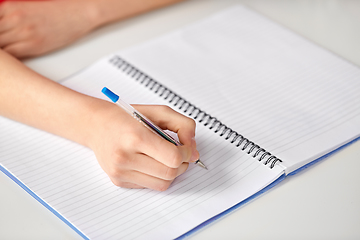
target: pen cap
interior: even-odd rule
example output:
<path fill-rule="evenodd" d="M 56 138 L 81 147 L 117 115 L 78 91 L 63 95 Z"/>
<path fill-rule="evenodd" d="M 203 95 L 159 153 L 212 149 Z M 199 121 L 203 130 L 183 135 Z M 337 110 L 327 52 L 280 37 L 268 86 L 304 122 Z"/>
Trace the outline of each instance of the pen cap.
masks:
<path fill-rule="evenodd" d="M 119 106 L 123 109 L 128 113 L 133 116 L 134 112 L 136 112 L 134 108 L 132 106 L 120 99 L 118 95 L 114 93 L 109 89 L 105 87 L 102 90 L 102 91 L 108 98 Z"/>
<path fill-rule="evenodd" d="M 102 91 L 110 100 L 114 102 L 114 103 L 118 101 L 119 97 L 119 96 L 114 93 L 106 87 L 105 86 L 102 90 Z"/>

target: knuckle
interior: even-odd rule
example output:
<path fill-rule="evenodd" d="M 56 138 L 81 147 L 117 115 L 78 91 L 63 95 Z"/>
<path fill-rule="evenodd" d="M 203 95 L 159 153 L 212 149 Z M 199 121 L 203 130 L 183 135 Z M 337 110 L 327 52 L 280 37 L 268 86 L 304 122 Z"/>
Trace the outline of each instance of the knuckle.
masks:
<path fill-rule="evenodd" d="M 180 174 L 182 174 L 188 169 L 189 165 L 189 163 L 185 162 L 187 163 L 182 163 L 183 168 L 181 170 Z"/>
<path fill-rule="evenodd" d="M 109 169 L 107 173 L 109 177 L 110 177 L 113 182 L 119 180 L 119 176 L 121 175 L 121 172 L 116 168 L 113 167 Z"/>
<path fill-rule="evenodd" d="M 160 111 L 167 112 L 174 111 L 172 108 L 166 105 L 160 105 L 158 106 Z"/>
<path fill-rule="evenodd" d="M 111 180 L 115 186 L 123 188 L 126 188 L 127 187 L 127 183 L 116 179 L 111 179 Z"/>
<path fill-rule="evenodd" d="M 184 121 L 185 125 L 191 128 L 191 129 L 195 129 L 196 127 L 196 123 L 194 119 L 187 117 L 186 117 Z"/>
<path fill-rule="evenodd" d="M 178 151 L 174 151 L 169 155 L 170 161 L 170 166 L 168 167 L 177 168 L 181 165 L 183 161 L 181 153 Z"/>
<path fill-rule="evenodd" d="M 160 191 L 164 191 L 168 189 L 171 183 L 171 181 L 162 181 L 156 186 L 155 190 Z"/>
<path fill-rule="evenodd" d="M 119 166 L 123 168 L 129 165 L 130 160 L 128 156 L 124 153 L 123 152 L 119 152 L 115 161 L 115 164 L 118 168 Z"/>
<path fill-rule="evenodd" d="M 113 183 L 115 185 L 119 187 L 126 187 L 128 184 L 126 173 L 126 172 L 123 171 L 118 169 L 112 168 L 107 173 L 110 179 Z"/>
<path fill-rule="evenodd" d="M 129 148 L 133 148 L 135 147 L 142 146 L 140 145 L 144 142 L 143 141 L 141 134 L 130 134 L 127 138 L 127 145 Z"/>
<path fill-rule="evenodd" d="M 177 169 L 175 168 L 166 167 L 165 174 L 165 179 L 168 180 L 172 180 L 176 178 L 177 174 Z"/>
<path fill-rule="evenodd" d="M 188 117 L 189 125 L 190 125 L 195 128 L 196 127 L 196 123 L 194 119 Z"/>

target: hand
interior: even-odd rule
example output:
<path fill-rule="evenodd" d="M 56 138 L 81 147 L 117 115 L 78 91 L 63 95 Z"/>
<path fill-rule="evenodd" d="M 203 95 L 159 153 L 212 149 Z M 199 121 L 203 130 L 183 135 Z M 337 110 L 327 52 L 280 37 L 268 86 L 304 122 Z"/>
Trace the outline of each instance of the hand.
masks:
<path fill-rule="evenodd" d="M 153 133 L 115 104 L 79 93 L 46 78 L 25 67 L 22 63 L 0 50 L 0 114 L 9 118 L 69 139 L 92 149 L 95 154 L 100 165 L 110 178 L 113 183 L 118 186 L 132 188 L 141 188 L 145 187 L 162 191 L 167 189 L 176 177 L 186 171 L 189 162 L 196 161 L 199 157 L 194 139 L 195 131 L 195 123 L 192 119 L 188 118 L 165 106 L 147 106 L 135 105 L 137 109 L 160 127 L 177 133 L 183 146 L 176 146 Z M 22 94 L 13 94 L 18 90 L 21 85 Z"/>
<path fill-rule="evenodd" d="M 145 12 L 177 2 L 182 0 L 116 0 L 62 0 L 38 1 L 12 1 L 0 2 L 0 48 L 18 58 L 31 57 L 40 55 L 55 50 L 72 42 L 94 29 L 102 25 L 115 21 L 123 19 Z"/>
<path fill-rule="evenodd" d="M 84 1 L 67 0 L 65 1 L 7 1 L 0 4 L 0 48 L 18 58 L 30 57 L 43 54 L 59 48 L 74 41 L 93 29 L 97 26 L 92 19 L 90 6 Z"/>
<path fill-rule="evenodd" d="M 102 107 L 101 113 L 96 113 L 94 128 L 92 128 L 93 134 L 89 145 L 95 153 L 100 165 L 110 178 L 113 183 L 118 186 L 128 188 L 149 188 L 161 191 L 166 190 L 175 178 L 186 171 L 189 162 L 194 162 L 199 158 L 199 154 L 196 149 L 196 144 L 194 140 L 195 132 L 195 123 L 192 119 L 188 118 L 165 106 L 153 106 L 135 105 L 134 107 L 160 127 L 164 129 L 168 129 L 177 133 L 180 141 L 184 146 L 176 146 L 153 133 L 136 120 L 111 102 L 109 107 Z"/>

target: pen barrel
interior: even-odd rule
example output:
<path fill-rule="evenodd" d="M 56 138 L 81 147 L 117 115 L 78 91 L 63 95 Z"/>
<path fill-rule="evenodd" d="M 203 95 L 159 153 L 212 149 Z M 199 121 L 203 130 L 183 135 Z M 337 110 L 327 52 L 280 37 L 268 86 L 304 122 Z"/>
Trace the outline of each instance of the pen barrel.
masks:
<path fill-rule="evenodd" d="M 151 131 L 157 135 L 172 143 L 177 146 L 181 146 L 182 144 L 167 133 L 156 125 L 150 120 L 144 116 L 140 113 L 135 111 L 132 115 L 136 119 L 140 122 Z"/>

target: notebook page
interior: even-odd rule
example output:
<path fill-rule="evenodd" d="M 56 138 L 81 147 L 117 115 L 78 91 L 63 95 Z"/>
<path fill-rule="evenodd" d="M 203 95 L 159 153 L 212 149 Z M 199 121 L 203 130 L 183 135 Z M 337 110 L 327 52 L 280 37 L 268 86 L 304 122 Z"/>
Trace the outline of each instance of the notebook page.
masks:
<path fill-rule="evenodd" d="M 159 192 L 146 189 L 124 189 L 114 186 L 99 166 L 92 151 L 75 143 L 4 118 L 0 118 L 0 163 L 34 192 L 86 235 L 92 239 L 174 239 L 215 215 L 223 211 L 254 194 L 276 179 L 284 172 L 280 165 L 272 169 L 258 162 L 209 130 L 201 124 L 197 125 L 196 139 L 202 159 L 209 169 L 208 171 L 192 164 L 186 173 L 176 179 L 167 191 Z M 125 100 L 133 103 L 166 103 L 142 85 L 126 76 L 111 64 L 107 58 L 62 82 L 64 85 L 85 93 L 103 98 L 101 90 L 105 85 L 117 93 Z"/>
<path fill-rule="evenodd" d="M 220 13 L 186 28 L 119 53 L 122 57 L 171 89 L 176 89 L 177 93 L 220 120 L 228 126 L 283 160 L 289 172 L 360 136 L 360 69 L 292 32 L 245 8 L 239 6 Z"/>

